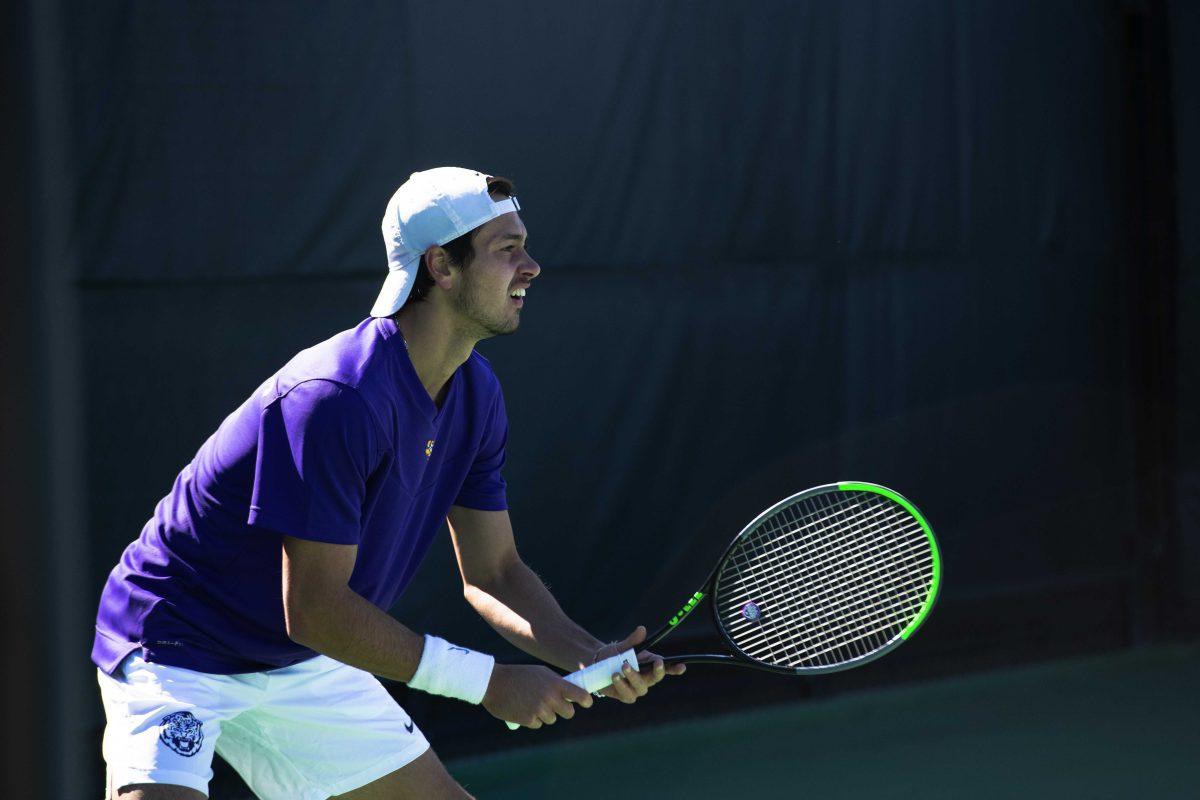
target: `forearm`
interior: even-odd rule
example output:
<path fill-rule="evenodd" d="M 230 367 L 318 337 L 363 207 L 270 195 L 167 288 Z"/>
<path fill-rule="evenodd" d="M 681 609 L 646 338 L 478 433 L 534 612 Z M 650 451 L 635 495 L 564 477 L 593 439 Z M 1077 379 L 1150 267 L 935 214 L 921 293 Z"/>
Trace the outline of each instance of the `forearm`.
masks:
<path fill-rule="evenodd" d="M 545 662 L 570 672 L 590 662 L 602 643 L 569 618 L 540 579 L 525 563 L 517 559 L 485 585 L 467 583 L 464 589 L 465 597 L 475 610 L 507 641 Z"/>
<path fill-rule="evenodd" d="M 417 634 L 360 596 L 347 586 L 323 596 L 320 602 L 302 610 L 284 607 L 289 636 L 296 642 L 337 660 L 380 676 L 407 683 L 411 680 L 420 662 L 425 638 Z"/>

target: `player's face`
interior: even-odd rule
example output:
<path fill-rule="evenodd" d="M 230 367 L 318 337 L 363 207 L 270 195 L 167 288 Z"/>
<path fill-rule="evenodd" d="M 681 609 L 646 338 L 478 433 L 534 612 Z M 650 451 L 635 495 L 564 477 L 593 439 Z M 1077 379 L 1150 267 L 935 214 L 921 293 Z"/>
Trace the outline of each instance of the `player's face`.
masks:
<path fill-rule="evenodd" d="M 480 339 L 514 332 L 518 326 L 525 291 L 540 272 L 540 267 L 526 249 L 527 231 L 517 212 L 509 212 L 482 226 L 474 235 L 472 241 L 474 255 L 468 266 L 461 271 L 459 285 L 452 295 L 453 305 L 470 334 Z"/>

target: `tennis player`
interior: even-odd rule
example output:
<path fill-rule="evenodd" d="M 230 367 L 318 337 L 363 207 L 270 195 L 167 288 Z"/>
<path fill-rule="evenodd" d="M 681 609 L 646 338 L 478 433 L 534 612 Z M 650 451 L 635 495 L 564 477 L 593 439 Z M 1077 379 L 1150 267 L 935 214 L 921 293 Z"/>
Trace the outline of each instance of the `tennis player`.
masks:
<path fill-rule="evenodd" d="M 510 181 L 459 168 L 439 168 L 413 174 L 392 196 L 382 221 L 390 271 L 368 320 L 298 354 L 227 417 L 179 475 L 137 540 L 127 547 L 102 591 L 92 654 L 108 719 L 103 743 L 110 799 L 189 800 L 206 797 L 214 751 L 221 754 L 263 800 L 470 797 L 449 775 L 414 722 L 373 675 L 405 682 L 412 688 L 480 705 L 499 719 L 538 729 L 591 705 L 593 697 L 542 666 L 496 664 L 493 657 L 408 628 L 388 614 L 447 518 L 468 603 L 507 640 L 546 663 L 571 671 L 644 641 L 641 626 L 621 642 L 605 644 L 570 620 L 516 550 L 502 479 L 508 425 L 499 383 L 486 360 L 472 349 L 479 340 L 516 331 L 527 292 L 539 274 Z M 630 704 L 671 671 L 659 657 L 643 652 L 604 693 Z"/>

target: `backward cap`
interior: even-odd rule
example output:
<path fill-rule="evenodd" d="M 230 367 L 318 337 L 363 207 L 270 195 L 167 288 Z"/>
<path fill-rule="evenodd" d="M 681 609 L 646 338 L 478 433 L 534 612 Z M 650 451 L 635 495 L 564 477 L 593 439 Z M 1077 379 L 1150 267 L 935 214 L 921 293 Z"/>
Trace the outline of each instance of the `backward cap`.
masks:
<path fill-rule="evenodd" d="M 381 229 L 387 252 L 389 274 L 371 312 L 374 317 L 389 317 L 401 308 L 411 291 L 422 254 L 430 247 L 443 245 L 503 214 L 520 209 L 515 197 L 493 202 L 488 192 L 486 173 L 457 167 L 440 167 L 414 173 L 395 192 L 389 201 L 382 220 Z"/>

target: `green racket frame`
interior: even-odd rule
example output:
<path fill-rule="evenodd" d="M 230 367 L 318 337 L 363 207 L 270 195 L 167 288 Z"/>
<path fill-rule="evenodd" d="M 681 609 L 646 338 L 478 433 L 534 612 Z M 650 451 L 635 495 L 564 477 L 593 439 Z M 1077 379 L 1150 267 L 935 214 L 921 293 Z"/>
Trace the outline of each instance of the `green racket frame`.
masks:
<path fill-rule="evenodd" d="M 762 521 L 787 506 L 818 495 L 840 492 L 870 492 L 881 495 L 900 505 L 918 521 L 926 536 L 932 553 L 932 577 L 925 600 L 915 617 L 902 631 L 881 647 L 857 658 L 826 666 L 789 668 L 763 662 L 745 653 L 731 638 L 720 618 L 716 602 L 710 602 L 714 625 L 733 654 L 708 653 L 666 656 L 662 659 L 668 664 L 681 663 L 719 664 L 748 667 L 783 675 L 801 675 L 837 672 L 859 667 L 889 653 L 909 638 L 924 623 L 935 604 L 940 590 L 942 567 L 939 547 L 931 527 L 922 513 L 907 499 L 893 490 L 877 484 L 853 481 L 846 481 L 814 487 L 787 497 L 760 513 L 733 538 L 700 590 L 694 593 L 672 618 L 645 641 L 638 649 L 650 649 L 679 625 L 704 599 L 716 594 L 716 580 L 741 539 L 756 528 Z"/>

